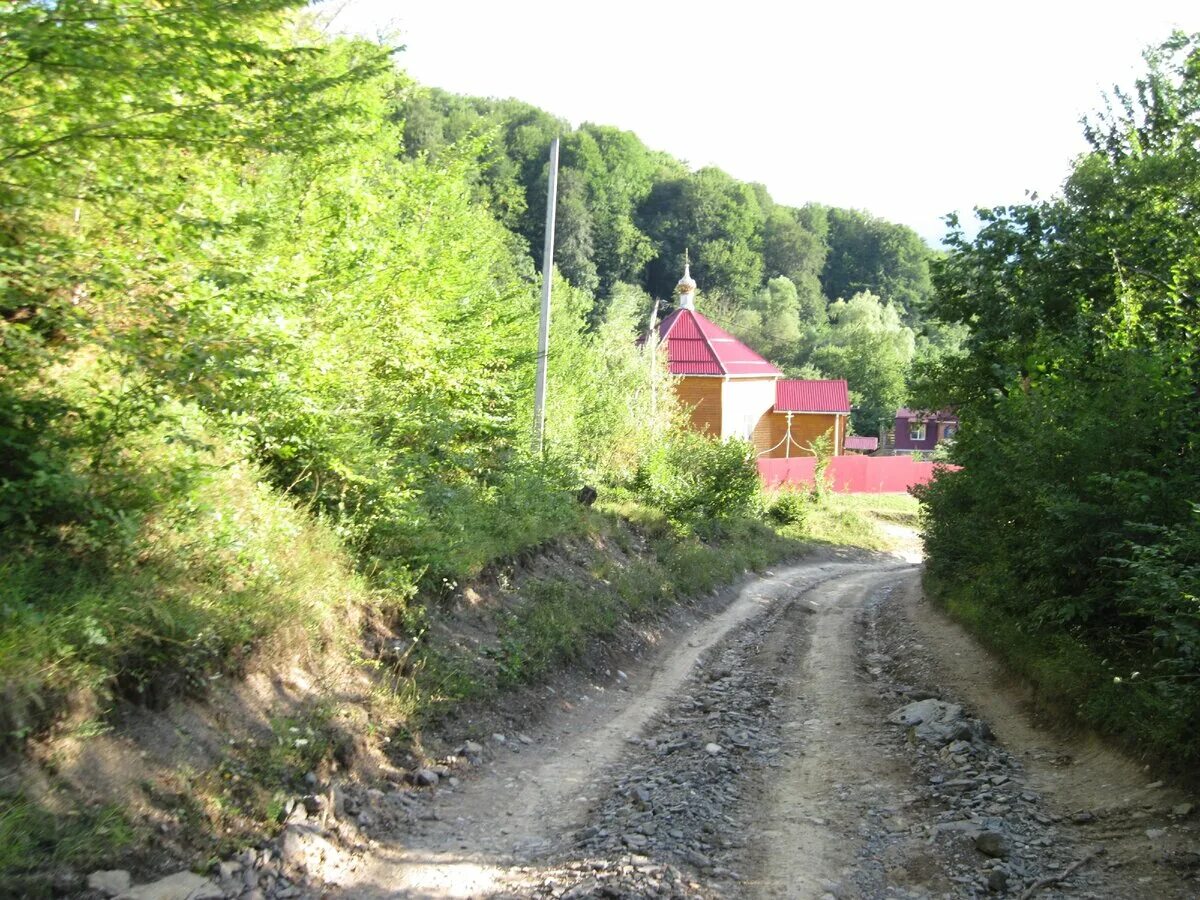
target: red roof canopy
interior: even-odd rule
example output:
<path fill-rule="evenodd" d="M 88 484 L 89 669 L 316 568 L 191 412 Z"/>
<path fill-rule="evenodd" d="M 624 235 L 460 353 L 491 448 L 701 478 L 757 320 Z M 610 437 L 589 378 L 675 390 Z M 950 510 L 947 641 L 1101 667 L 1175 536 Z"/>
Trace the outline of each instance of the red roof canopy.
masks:
<path fill-rule="evenodd" d="M 696 311 L 689 309 L 677 309 L 663 320 L 659 328 L 659 338 L 666 343 L 670 373 L 678 375 L 716 375 L 777 377 L 782 374 L 779 369 Z"/>
<path fill-rule="evenodd" d="M 781 380 L 776 383 L 776 393 L 775 410 L 779 412 L 804 412 L 837 413 L 848 414 L 850 410 L 847 380 Z"/>
<path fill-rule="evenodd" d="M 850 450 L 873 451 L 877 450 L 879 441 L 878 437 L 871 437 L 851 435 L 845 438 L 845 449 Z"/>

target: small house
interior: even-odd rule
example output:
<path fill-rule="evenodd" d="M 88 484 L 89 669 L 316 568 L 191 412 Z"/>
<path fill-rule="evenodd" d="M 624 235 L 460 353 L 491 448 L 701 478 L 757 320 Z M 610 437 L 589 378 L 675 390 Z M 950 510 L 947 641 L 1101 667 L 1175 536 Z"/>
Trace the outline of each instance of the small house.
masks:
<path fill-rule="evenodd" d="M 751 441 L 760 457 L 788 457 L 812 455 L 811 443 L 828 432 L 833 455 L 842 453 L 850 409 L 847 383 L 843 380 L 790 380 L 775 366 L 695 310 L 695 284 L 688 265 L 677 287 L 678 307 L 658 325 L 659 344 L 665 347 L 670 372 L 676 376 L 676 392 L 683 406 L 688 410 L 692 429 L 720 439 L 734 437 Z"/>
<path fill-rule="evenodd" d="M 958 418 L 953 412 L 946 410 L 935 412 L 927 412 L 900 408 L 895 415 L 893 447 L 897 453 L 917 453 L 933 451 L 939 443 L 954 437 L 958 429 Z"/>

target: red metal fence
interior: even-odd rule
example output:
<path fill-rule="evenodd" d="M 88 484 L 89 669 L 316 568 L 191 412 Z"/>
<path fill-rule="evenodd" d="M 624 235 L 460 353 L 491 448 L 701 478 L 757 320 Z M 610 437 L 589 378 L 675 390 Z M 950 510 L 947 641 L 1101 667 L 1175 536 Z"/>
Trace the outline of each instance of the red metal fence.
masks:
<path fill-rule="evenodd" d="M 935 468 L 958 469 L 941 463 L 918 461 L 909 456 L 876 457 L 856 455 L 832 456 L 826 475 L 836 492 L 855 493 L 906 492 L 910 486 L 928 483 L 933 477 Z M 758 464 L 760 474 L 767 487 L 776 487 L 786 484 L 812 484 L 816 461 L 814 457 L 799 457 L 790 459 L 760 458 Z"/>

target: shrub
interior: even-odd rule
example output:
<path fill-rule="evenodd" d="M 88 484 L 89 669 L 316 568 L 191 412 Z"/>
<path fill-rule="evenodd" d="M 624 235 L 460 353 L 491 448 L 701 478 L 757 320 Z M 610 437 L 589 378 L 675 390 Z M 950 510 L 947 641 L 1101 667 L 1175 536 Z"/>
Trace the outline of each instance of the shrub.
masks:
<path fill-rule="evenodd" d="M 813 503 L 813 497 L 805 492 L 793 490 L 781 490 L 769 505 L 767 511 L 769 518 L 778 525 L 791 525 L 803 523 L 808 515 Z"/>
<path fill-rule="evenodd" d="M 677 432 L 651 451 L 635 475 L 632 488 L 650 503 L 660 509 L 675 527 L 686 531 L 712 524 L 756 515 L 760 511 L 761 499 L 760 481 L 751 444 L 738 440 L 718 441 L 687 430 Z"/>

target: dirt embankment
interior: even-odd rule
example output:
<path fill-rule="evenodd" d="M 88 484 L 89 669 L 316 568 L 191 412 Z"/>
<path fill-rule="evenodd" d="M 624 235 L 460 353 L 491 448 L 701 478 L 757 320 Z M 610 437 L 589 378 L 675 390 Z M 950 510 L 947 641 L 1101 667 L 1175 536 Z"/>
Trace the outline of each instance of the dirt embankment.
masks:
<path fill-rule="evenodd" d="M 1200 893 L 1196 822 L 1189 800 L 1113 754 L 1035 721 L 999 670 L 968 637 L 923 602 L 912 546 L 908 558 L 832 550 L 756 578 L 669 619 L 592 659 L 598 667 L 568 673 L 493 710 L 477 709 L 447 722 L 446 742 L 435 763 L 372 788 L 322 772 L 290 808 L 283 837 L 260 851 L 228 857 L 207 884 L 215 896 L 236 897 L 833 897 L 1194 897 Z"/>

